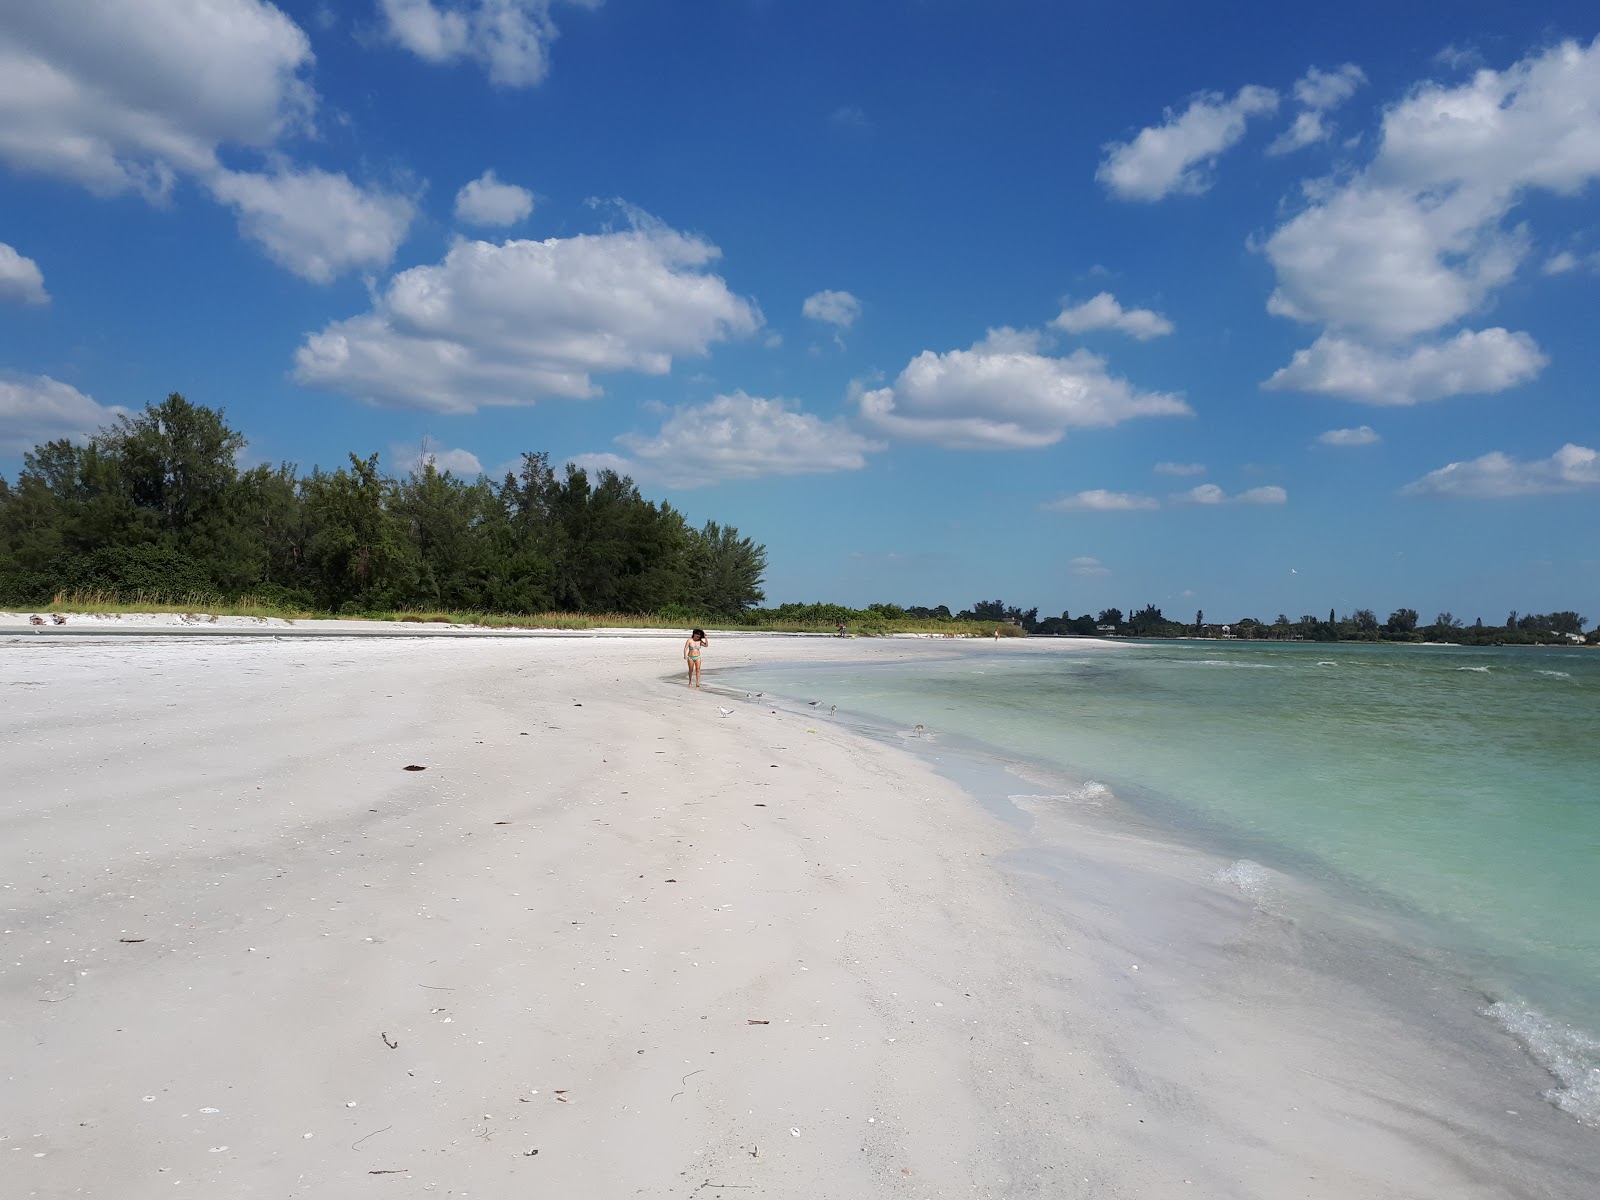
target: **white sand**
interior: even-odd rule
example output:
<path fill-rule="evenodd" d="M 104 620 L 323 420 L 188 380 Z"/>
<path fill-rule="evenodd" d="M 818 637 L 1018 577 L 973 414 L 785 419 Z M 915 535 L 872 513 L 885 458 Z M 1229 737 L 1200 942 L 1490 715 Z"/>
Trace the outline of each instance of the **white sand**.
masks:
<path fill-rule="evenodd" d="M 781 712 L 682 688 L 678 639 L 108 639 L 22 635 L 0 640 L 0 1189 L 17 1197 L 673 1196 L 852 1197 L 881 1196 L 1576 1196 L 1600 1171 L 1567 1148 L 1570 1121 L 1541 1103 L 1531 1066 L 1503 1081 L 1529 1114 L 1490 1137 L 1480 1129 L 1501 1095 L 1457 1097 L 1446 1061 L 1416 1079 L 1347 1041 L 1385 1014 L 1378 999 L 1339 996 L 1346 1023 L 1304 1028 L 1325 998 L 1295 959 L 1295 936 L 1211 880 L 1213 859 L 1083 823 L 1023 828 L 996 818 L 917 758 L 809 713 Z M 708 667 L 789 657 L 944 652 L 937 644 L 715 639 Z M 1036 856 L 1045 842 L 1072 846 L 1072 877 Z"/>

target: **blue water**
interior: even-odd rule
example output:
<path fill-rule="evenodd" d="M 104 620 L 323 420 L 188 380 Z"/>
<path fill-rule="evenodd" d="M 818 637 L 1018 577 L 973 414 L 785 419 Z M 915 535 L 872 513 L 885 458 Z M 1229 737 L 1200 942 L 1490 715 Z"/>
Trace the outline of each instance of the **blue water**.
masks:
<path fill-rule="evenodd" d="M 1600 1044 L 1582 1031 L 1600 1031 L 1600 653 L 1584 649 L 1450 648 L 1358 645 L 1168 642 L 1085 648 L 1040 641 L 968 644 L 892 662 L 740 671 L 725 678 L 730 685 L 839 704 L 839 710 L 982 743 L 1005 756 L 1108 785 L 1118 801 L 1186 838 L 1306 879 L 1344 901 L 1363 906 L 1503 1000 L 1498 1016 L 1546 1060 L 1563 1054 L 1562 1076 L 1600 1116 Z"/>

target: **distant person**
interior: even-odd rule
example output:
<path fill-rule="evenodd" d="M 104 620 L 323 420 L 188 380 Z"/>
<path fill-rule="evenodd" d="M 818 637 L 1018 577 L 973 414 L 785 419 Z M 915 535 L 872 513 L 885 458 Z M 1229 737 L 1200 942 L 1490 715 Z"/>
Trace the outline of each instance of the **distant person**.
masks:
<path fill-rule="evenodd" d="M 54 624 L 59 626 L 67 624 L 67 616 L 60 614 L 53 614 L 51 619 Z"/>
<path fill-rule="evenodd" d="M 847 637 L 847 625 L 843 622 L 838 622 L 836 629 L 836 637 L 843 638 Z"/>
<path fill-rule="evenodd" d="M 702 629 L 695 628 L 685 643 L 683 653 L 687 665 L 689 686 L 699 688 L 701 684 L 701 656 L 708 643 L 706 635 Z"/>
<path fill-rule="evenodd" d="M 36 614 L 30 617 L 30 625 L 35 626 L 41 626 L 45 624 L 44 619 Z"/>
<path fill-rule="evenodd" d="M 998 641 L 1001 636 L 1001 631 L 997 626 L 993 635 L 994 640 Z"/>

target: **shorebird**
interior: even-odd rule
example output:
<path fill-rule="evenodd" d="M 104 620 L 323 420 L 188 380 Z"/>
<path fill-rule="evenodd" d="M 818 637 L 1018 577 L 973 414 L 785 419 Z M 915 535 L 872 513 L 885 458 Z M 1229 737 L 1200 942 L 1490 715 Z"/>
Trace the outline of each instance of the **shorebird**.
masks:
<path fill-rule="evenodd" d="M 734 710 L 719 706 L 717 710 L 719 715 L 720 716 L 725 718 L 733 715 Z"/>
<path fill-rule="evenodd" d="M 830 707 L 830 711 L 829 713 L 830 717 L 836 715 L 837 711 L 837 705 L 835 704 Z"/>
<path fill-rule="evenodd" d="M 925 727 L 921 724 L 917 724 L 914 728 L 914 736 L 921 738 L 925 735 Z"/>

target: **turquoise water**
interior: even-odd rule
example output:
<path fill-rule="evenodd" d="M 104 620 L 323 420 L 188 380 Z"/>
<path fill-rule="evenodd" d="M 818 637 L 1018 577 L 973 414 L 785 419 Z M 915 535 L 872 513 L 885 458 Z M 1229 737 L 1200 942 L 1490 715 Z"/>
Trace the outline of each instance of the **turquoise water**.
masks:
<path fill-rule="evenodd" d="M 1486 990 L 1581 1029 L 1600 1030 L 1600 653 L 1582 649 L 1481 649 L 1313 644 L 1170 642 L 1080 648 L 1043 642 L 963 645 L 945 657 L 868 664 L 740 671 L 726 678 L 735 686 L 839 704 L 840 710 L 981 742 L 1009 757 L 1048 765 L 1078 780 L 1098 780 L 1145 816 L 1217 849 L 1315 881 L 1429 943 Z M 1580 1071 L 1600 1094 L 1600 1046 L 1571 1029 Z M 1536 1020 L 1521 1007 L 1505 1021 Z"/>

